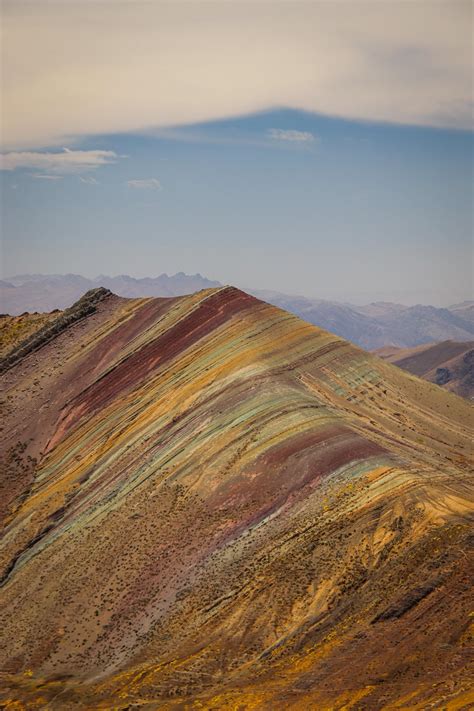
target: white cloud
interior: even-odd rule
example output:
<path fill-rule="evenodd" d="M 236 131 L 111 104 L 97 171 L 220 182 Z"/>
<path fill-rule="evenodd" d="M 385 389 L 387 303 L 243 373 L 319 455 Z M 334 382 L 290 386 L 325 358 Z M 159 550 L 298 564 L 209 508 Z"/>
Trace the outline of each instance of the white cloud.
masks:
<path fill-rule="evenodd" d="M 290 130 L 271 128 L 268 132 L 268 136 L 273 140 L 301 143 L 315 142 L 316 138 L 311 132 L 294 130 Z"/>
<path fill-rule="evenodd" d="M 31 178 L 32 177 L 36 179 L 51 180 L 59 180 L 63 178 L 63 176 L 59 175 L 39 174 L 31 174 Z"/>
<path fill-rule="evenodd" d="M 280 106 L 357 119 L 451 127 L 471 126 L 471 23 L 472 5 L 468 0 L 445 1 L 431 0 L 339 0 L 335 2 L 181 2 L 136 0 L 132 2 L 86 2 L 79 0 L 64 2 L 3 0 L 2 11 L 4 54 L 2 82 L 3 139 L 8 150 L 63 145 L 66 137 L 142 130 L 152 127 L 177 126 L 250 113 Z"/>
<path fill-rule="evenodd" d="M 136 179 L 127 181 L 128 187 L 136 189 L 142 189 L 161 190 L 161 185 L 158 179 L 154 178 L 147 179 Z"/>
<path fill-rule="evenodd" d="M 28 168 L 43 169 L 59 174 L 67 174 L 85 172 L 116 161 L 118 157 L 115 152 L 103 150 L 72 150 L 64 148 L 62 152 L 33 152 L 29 151 L 4 153 L 0 155 L 0 170 L 14 170 L 18 168 Z"/>
<path fill-rule="evenodd" d="M 79 181 L 82 183 L 90 185 L 95 185 L 99 184 L 99 181 L 95 178 L 91 176 L 87 176 L 85 177 L 79 176 Z"/>

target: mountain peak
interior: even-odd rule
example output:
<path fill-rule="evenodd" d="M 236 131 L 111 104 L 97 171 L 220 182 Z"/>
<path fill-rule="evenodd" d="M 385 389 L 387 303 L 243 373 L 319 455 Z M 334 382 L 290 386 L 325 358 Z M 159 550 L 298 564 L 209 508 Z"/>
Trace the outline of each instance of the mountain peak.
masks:
<path fill-rule="evenodd" d="M 355 678 L 374 709 L 419 692 L 420 678 L 466 682 L 456 640 L 464 634 L 469 598 L 456 593 L 468 578 L 467 558 L 461 554 L 468 537 L 469 405 L 465 401 L 416 378 L 337 337 L 230 285 L 170 298 L 125 299 L 96 288 L 73 307 L 73 318 L 60 314 L 33 337 L 34 348 L 21 350 L 3 376 L 9 401 L 2 436 L 6 469 L 0 506 L 6 533 L 0 545 L 1 623 L 8 644 L 0 648 L 4 692 L 24 708 L 81 709 L 117 706 L 168 706 L 171 698 L 181 707 L 231 708 L 231 702 L 268 709 L 303 704 L 301 708 L 337 708 Z M 430 685 L 423 685 L 420 705 L 431 705 Z M 400 680 L 400 653 L 406 661 Z"/>

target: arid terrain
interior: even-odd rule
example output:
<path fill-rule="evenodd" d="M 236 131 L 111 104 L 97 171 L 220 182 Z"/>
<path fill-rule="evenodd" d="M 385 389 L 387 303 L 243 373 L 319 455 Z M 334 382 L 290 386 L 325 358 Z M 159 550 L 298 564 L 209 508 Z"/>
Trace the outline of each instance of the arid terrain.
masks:
<path fill-rule="evenodd" d="M 471 400 L 474 398 L 474 341 L 464 342 L 443 341 L 439 343 L 425 345 L 410 349 L 387 347 L 376 350 L 375 353 L 389 362 L 413 374 L 435 383 L 456 394 Z"/>
<path fill-rule="evenodd" d="M 18 343 L 25 339 L 45 325 L 55 320 L 58 316 L 57 312 L 49 313 L 26 313 L 18 316 L 0 315 L 0 358 L 5 355 Z"/>
<path fill-rule="evenodd" d="M 7 709 L 113 709 L 288 710 L 471 709 L 474 703 L 472 684 L 472 491 L 472 408 L 470 403 L 282 310 L 234 288 L 220 287 L 172 298 L 120 298 L 101 288 L 88 293 L 73 307 L 22 333 L 10 328 L 2 362 L 2 433 L 0 587 L 0 707 Z"/>

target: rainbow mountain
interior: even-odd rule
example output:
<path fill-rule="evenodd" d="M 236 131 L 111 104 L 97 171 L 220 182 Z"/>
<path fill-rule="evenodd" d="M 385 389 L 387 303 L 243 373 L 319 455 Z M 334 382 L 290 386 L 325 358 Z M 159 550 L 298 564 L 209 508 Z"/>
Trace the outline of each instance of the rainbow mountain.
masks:
<path fill-rule="evenodd" d="M 234 288 L 221 286 L 183 297 L 126 299 L 99 288 L 88 293 L 74 307 L 48 320 L 3 356 L 3 447 L 1 485 L 0 608 L 0 702 L 5 709 L 365 709 L 468 709 L 474 702 L 469 680 L 470 601 L 469 514 L 472 509 L 472 408 L 468 402 L 395 367 L 337 337 Z"/>

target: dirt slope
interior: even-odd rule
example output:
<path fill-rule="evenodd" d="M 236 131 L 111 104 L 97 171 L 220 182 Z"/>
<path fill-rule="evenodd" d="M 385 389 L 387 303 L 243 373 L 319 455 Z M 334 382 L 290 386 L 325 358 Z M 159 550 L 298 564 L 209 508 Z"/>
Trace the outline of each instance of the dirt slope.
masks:
<path fill-rule="evenodd" d="M 4 417 L 0 613 L 1 703 L 11 709 L 318 709 L 469 708 L 470 559 L 467 554 L 470 531 L 472 411 L 468 403 L 274 307 L 228 286 L 170 299 L 124 299 L 106 294 L 89 313 L 14 362 L 2 376 Z"/>
<path fill-rule="evenodd" d="M 376 350 L 375 353 L 389 362 L 411 373 L 443 387 L 451 392 L 472 400 L 474 396 L 474 341 L 462 343 L 450 341 L 444 341 L 439 343 L 420 346 L 410 349 L 403 349 L 392 347 L 387 347 Z"/>
<path fill-rule="evenodd" d="M 57 318 L 58 313 L 28 313 L 18 316 L 0 315 L 0 358 L 5 356 L 11 349 L 41 328 Z"/>

